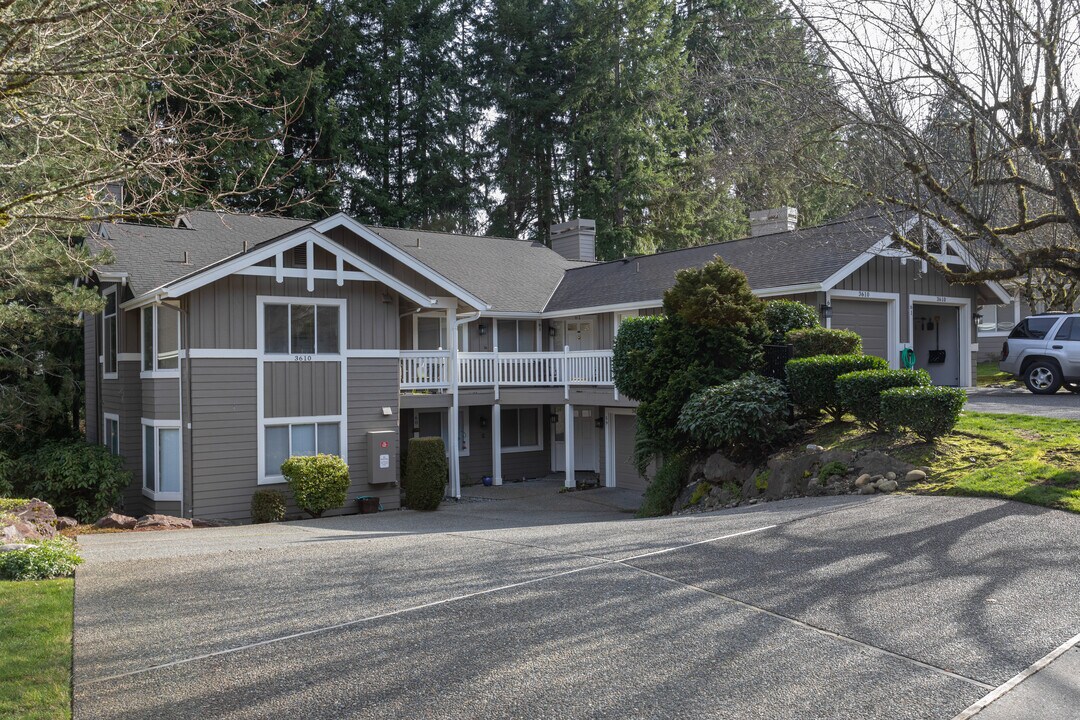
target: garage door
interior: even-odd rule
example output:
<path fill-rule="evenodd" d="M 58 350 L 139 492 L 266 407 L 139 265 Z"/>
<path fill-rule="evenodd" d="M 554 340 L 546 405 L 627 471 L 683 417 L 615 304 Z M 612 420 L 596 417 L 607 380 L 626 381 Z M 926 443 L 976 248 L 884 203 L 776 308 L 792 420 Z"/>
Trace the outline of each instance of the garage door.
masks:
<path fill-rule="evenodd" d="M 843 299 L 836 298 L 831 301 L 832 312 L 831 327 L 835 329 L 848 329 L 859 333 L 862 338 L 864 353 L 874 355 L 888 360 L 888 303 L 884 302 Z"/>
<path fill-rule="evenodd" d="M 633 458 L 636 424 L 636 417 L 632 415 L 618 415 L 614 416 L 614 460 L 615 482 L 617 487 L 635 490 L 643 492 L 648 484 L 648 480 L 639 476 L 633 465 Z"/>

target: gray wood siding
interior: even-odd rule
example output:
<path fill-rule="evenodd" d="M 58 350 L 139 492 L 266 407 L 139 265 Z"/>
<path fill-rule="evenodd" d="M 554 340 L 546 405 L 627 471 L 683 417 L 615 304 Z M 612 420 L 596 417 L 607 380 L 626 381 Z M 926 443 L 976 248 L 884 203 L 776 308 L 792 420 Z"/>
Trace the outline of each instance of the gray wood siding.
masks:
<path fill-rule="evenodd" d="M 179 419 L 179 405 L 180 399 L 179 378 L 145 378 L 141 380 L 142 412 L 142 417 L 158 419 Z"/>
<path fill-rule="evenodd" d="M 348 390 L 348 459 L 350 470 L 350 485 L 346 512 L 356 512 L 355 497 L 362 496 L 378 496 L 384 509 L 400 508 L 400 484 L 369 485 L 368 432 L 388 430 L 399 436 L 399 419 L 398 360 L 391 358 L 349 359 L 347 368 Z M 390 461 L 400 469 L 400 454 L 395 454 Z M 390 407 L 393 415 L 383 416 L 382 407 Z"/>
<path fill-rule="evenodd" d="M 324 361 L 304 362 L 264 362 L 264 414 L 267 418 L 284 417 L 337 415 L 341 413 L 341 363 Z"/>
<path fill-rule="evenodd" d="M 348 281 L 340 288 L 334 281 L 317 280 L 314 293 L 307 293 L 305 279 L 286 278 L 279 284 L 274 278 L 233 275 L 191 292 L 191 309 L 192 348 L 253 349 L 257 348 L 257 296 L 332 298 L 346 298 L 347 333 L 346 340 L 348 349 L 397 349 L 399 340 L 398 295 L 380 283 Z"/>
<path fill-rule="evenodd" d="M 127 514 L 139 515 L 144 512 L 146 500 L 141 492 L 142 478 L 142 382 L 139 378 L 139 362 L 124 361 L 118 363 L 118 379 L 101 380 L 101 413 L 113 413 L 119 416 L 120 452 L 126 470 L 131 473 L 133 479 L 123 493 L 122 506 Z"/>
<path fill-rule="evenodd" d="M 102 442 L 100 434 L 101 411 L 98 395 L 100 384 L 98 356 L 97 325 L 96 316 L 87 313 L 83 313 L 84 362 L 83 373 L 85 405 L 84 411 L 85 415 L 86 441 L 96 444 Z"/>
<path fill-rule="evenodd" d="M 257 428 L 256 360 L 252 359 L 193 359 L 190 364 L 191 374 L 191 464 L 192 510 L 195 517 L 243 520 L 249 519 L 252 493 L 257 489 Z"/>

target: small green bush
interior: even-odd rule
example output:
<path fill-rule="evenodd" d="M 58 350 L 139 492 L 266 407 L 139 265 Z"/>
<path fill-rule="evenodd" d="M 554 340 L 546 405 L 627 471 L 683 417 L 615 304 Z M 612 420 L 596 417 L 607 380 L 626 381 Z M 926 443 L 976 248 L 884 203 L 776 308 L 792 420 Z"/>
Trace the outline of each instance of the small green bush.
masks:
<path fill-rule="evenodd" d="M 789 344 L 793 345 L 795 358 L 802 358 L 820 355 L 857 355 L 862 353 L 862 340 L 858 333 L 849 330 L 831 329 L 820 327 L 794 330 L 787 333 L 786 339 Z"/>
<path fill-rule="evenodd" d="M 631 399 L 644 399 L 655 391 L 659 378 L 652 361 L 658 331 L 665 320 L 664 316 L 656 315 L 626 318 L 621 324 L 613 346 L 612 371 L 615 384 L 620 393 Z"/>
<path fill-rule="evenodd" d="M 891 428 L 885 423 L 881 413 L 881 392 L 890 388 L 927 386 L 931 384 L 930 375 L 924 370 L 903 370 L 880 369 L 851 372 L 836 378 L 836 390 L 841 403 L 853 413 L 858 420 L 878 430 L 887 430 Z"/>
<path fill-rule="evenodd" d="M 432 511 L 438 508 L 444 497 L 449 473 L 445 446 L 442 439 L 437 437 L 410 438 L 408 445 L 408 461 L 403 485 L 406 505 L 412 509 L 422 511 Z"/>
<path fill-rule="evenodd" d="M 671 514 L 674 504 L 686 481 L 689 470 L 689 461 L 683 456 L 674 456 L 665 460 L 648 486 L 644 494 L 643 502 L 637 513 L 637 517 L 656 517 Z"/>
<path fill-rule="evenodd" d="M 689 505 L 697 505 L 708 495 L 711 489 L 711 485 L 702 479 L 696 486 L 689 500 Z"/>
<path fill-rule="evenodd" d="M 764 309 L 764 319 L 770 332 L 769 344 L 783 344 L 787 342 L 787 335 L 790 331 L 808 329 L 820 327 L 820 323 L 817 310 L 801 302 L 789 300 L 774 300 L 766 302 Z"/>
<path fill-rule="evenodd" d="M 75 543 L 63 536 L 51 539 L 33 543 L 29 548 L 0 553 L 0 580 L 39 580 L 73 576 L 76 566 L 84 561 L 79 555 Z"/>
<path fill-rule="evenodd" d="M 320 517 L 327 510 L 345 505 L 349 482 L 348 465 L 337 455 L 320 454 L 313 456 L 294 456 L 287 459 L 282 465 L 282 472 L 287 481 L 296 503 L 301 509 L 315 517 Z"/>
<path fill-rule="evenodd" d="M 123 490 L 131 481 L 130 473 L 123 469 L 121 458 L 113 455 L 104 447 L 77 440 L 49 442 L 30 455 L 24 463 L 28 479 L 26 493 L 50 503 L 59 515 L 69 515 L 84 523 L 92 523 L 108 512 L 120 502 Z"/>
<path fill-rule="evenodd" d="M 887 369 L 888 365 L 885 360 L 873 356 L 859 355 L 821 355 L 812 357 L 792 359 L 784 366 L 793 403 L 808 414 L 815 415 L 823 411 L 828 413 L 835 419 L 839 420 L 848 409 L 841 401 L 836 391 L 835 382 L 839 376 L 856 371 L 866 370 Z"/>
<path fill-rule="evenodd" d="M 251 504 L 252 523 L 262 523 L 279 522 L 285 519 L 286 505 L 284 494 L 278 490 L 268 489 L 260 489 L 253 493 Z"/>
<path fill-rule="evenodd" d="M 736 380 L 695 393 L 684 406 L 679 418 L 678 427 L 698 448 L 706 450 L 720 450 L 730 457 L 743 458 L 757 457 L 767 452 L 787 433 L 788 397 L 781 381 L 749 373 Z"/>
<path fill-rule="evenodd" d="M 833 461 L 823 465 L 820 470 L 818 476 L 822 483 L 826 482 L 829 477 L 835 476 L 843 476 L 848 473 L 849 467 L 844 463 L 837 461 Z"/>
<path fill-rule="evenodd" d="M 960 417 L 961 412 L 967 399 L 967 394 L 963 389 L 950 387 L 926 386 L 902 387 L 886 389 L 880 394 L 881 415 L 886 426 L 905 428 L 910 430 L 926 441 L 931 442 L 952 432 Z"/>

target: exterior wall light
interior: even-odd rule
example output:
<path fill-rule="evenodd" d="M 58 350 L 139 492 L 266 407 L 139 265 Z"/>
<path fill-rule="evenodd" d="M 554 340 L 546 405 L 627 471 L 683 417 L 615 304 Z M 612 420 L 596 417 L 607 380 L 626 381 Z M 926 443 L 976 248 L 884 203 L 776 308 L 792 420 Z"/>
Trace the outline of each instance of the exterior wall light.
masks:
<path fill-rule="evenodd" d="M 832 309 L 830 304 L 826 303 L 820 306 L 820 310 L 823 317 L 827 319 L 831 318 L 832 314 Z"/>

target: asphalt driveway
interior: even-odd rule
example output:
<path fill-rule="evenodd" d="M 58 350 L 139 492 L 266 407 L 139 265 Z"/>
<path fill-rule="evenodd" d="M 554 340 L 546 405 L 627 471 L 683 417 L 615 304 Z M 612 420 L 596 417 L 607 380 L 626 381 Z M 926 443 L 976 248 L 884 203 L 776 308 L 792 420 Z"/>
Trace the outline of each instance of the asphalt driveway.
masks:
<path fill-rule="evenodd" d="M 398 512 L 309 522 L 210 530 L 85 537 L 87 560 L 76 578 L 74 690 L 75 718 L 701 718 L 952 718 L 1080 633 L 1080 516 L 995 500 L 893 496 L 802 499 L 713 514 L 643 521 L 626 519 L 627 498 L 610 489 L 560 495 L 541 483 L 507 500 L 475 501 L 426 515 Z M 1045 670 L 1019 686 L 1049 681 L 1055 677 Z"/>
<path fill-rule="evenodd" d="M 1023 388 L 976 388 L 968 391 L 968 401 L 965 409 L 969 411 L 1002 414 L 1017 414 L 1075 420 L 1080 420 L 1080 394 L 1076 394 L 1063 389 L 1053 395 L 1035 395 Z"/>

